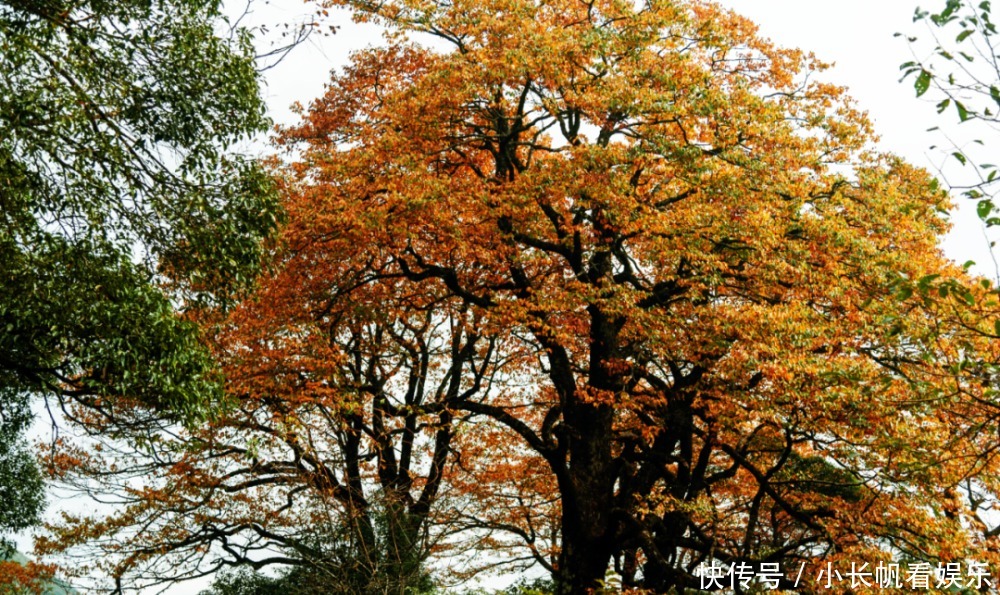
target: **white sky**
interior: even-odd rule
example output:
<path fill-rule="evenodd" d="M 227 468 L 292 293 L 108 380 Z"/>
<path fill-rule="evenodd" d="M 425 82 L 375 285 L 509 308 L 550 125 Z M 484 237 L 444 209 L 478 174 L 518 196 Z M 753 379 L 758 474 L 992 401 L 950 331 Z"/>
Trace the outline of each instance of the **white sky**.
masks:
<path fill-rule="evenodd" d="M 814 52 L 821 60 L 837 63 L 824 79 L 848 87 L 862 109 L 868 111 L 881 138 L 881 148 L 901 155 L 913 163 L 935 170 L 944 162 L 941 153 L 928 150 L 932 144 L 944 144 L 940 133 L 926 132 L 930 127 L 952 125 L 955 114 L 937 115 L 932 102 L 915 98 L 911 79 L 901 84 L 899 64 L 912 58 L 904 38 L 894 38 L 893 33 L 919 34 L 923 30 L 912 22 L 914 0 L 721 0 L 721 4 L 732 8 L 758 22 L 762 35 L 780 45 Z M 278 66 L 268 71 L 265 93 L 274 119 L 281 124 L 295 121 L 288 107 L 295 100 L 305 104 L 321 94 L 330 70 L 345 63 L 351 50 L 380 42 L 379 32 L 371 27 L 361 28 L 341 14 L 333 14 L 332 21 L 342 27 L 336 35 L 329 37 L 314 36 L 295 50 Z M 979 271 L 986 274 L 993 270 L 986 241 L 971 203 L 953 217 L 955 228 L 944 243 L 945 252 L 956 261 L 977 260 L 980 264 Z M 251 24 L 269 23 L 273 33 L 282 22 L 299 22 L 311 10 L 299 0 L 254 0 Z M 196 593 L 201 584 L 176 585 L 169 593 Z M 52 502 L 50 513 L 65 507 L 74 508 L 81 503 Z M 945 0 L 923 0 L 922 7 L 938 8 Z M 230 0 L 226 3 L 232 6 L 246 0 Z"/>

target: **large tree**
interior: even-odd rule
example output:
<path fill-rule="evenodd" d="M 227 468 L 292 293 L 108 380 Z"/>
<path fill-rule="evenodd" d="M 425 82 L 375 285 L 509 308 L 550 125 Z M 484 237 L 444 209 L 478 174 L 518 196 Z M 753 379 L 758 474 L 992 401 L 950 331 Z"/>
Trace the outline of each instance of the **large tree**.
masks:
<path fill-rule="evenodd" d="M 871 150 L 871 127 L 837 88 L 811 80 L 821 64 L 758 39 L 752 24 L 707 2 L 527 1 L 341 2 L 391 30 L 385 47 L 359 52 L 297 125 L 281 137 L 296 150 L 284 191 L 290 224 L 273 258 L 275 283 L 221 327 L 218 345 L 231 360 L 230 391 L 249 396 L 235 418 L 193 437 L 191 453 L 211 438 L 221 449 L 198 468 L 212 472 L 194 482 L 159 475 L 130 514 L 70 524 L 52 544 L 60 548 L 157 523 L 164 529 L 137 550 L 107 549 L 157 559 L 218 532 L 217 492 L 279 482 L 269 519 L 288 519 L 289 472 L 345 518 L 358 503 L 351 480 L 391 495 L 410 425 L 438 432 L 426 444 L 425 486 L 439 481 L 452 500 L 437 507 L 486 549 L 521 545 L 526 555 L 551 569 L 563 593 L 595 589 L 612 562 L 628 586 L 660 591 L 700 587 L 699 564 L 784 564 L 780 585 L 791 588 L 801 564 L 810 580 L 822 564 L 897 559 L 950 562 L 994 558 L 996 533 L 969 531 L 975 512 L 942 495 L 995 468 L 994 444 L 983 429 L 992 417 L 991 379 L 963 373 L 959 361 L 990 345 L 948 310 L 921 300 L 930 289 L 973 301 L 987 293 L 941 256 L 935 241 L 946 228 L 947 196 L 926 173 Z M 412 355 L 421 316 L 435 324 L 439 360 L 433 397 L 410 400 L 406 382 L 351 371 L 389 369 L 418 384 L 425 377 Z M 98 453 L 82 452 L 59 469 L 100 481 L 106 477 Z M 344 446 L 363 436 L 376 467 L 353 472 Z M 267 458 L 241 443 L 251 430 L 269 434 Z M 188 472 L 180 446 L 177 457 L 154 460 Z M 310 475 L 325 458 L 345 464 L 317 476 Z M 442 437 L 454 466 L 436 467 Z M 273 537 L 247 516 L 237 528 Z M 315 438 L 340 424 L 340 441 Z M 977 483 L 978 494 L 989 498 L 992 483 Z M 373 342 L 379 328 L 394 339 Z M 109 427 L 131 428 L 128 416 Z"/>
<path fill-rule="evenodd" d="M 369 283 L 409 281 L 406 291 L 445 291 L 476 309 L 499 331 L 517 339 L 518 381 L 532 380 L 533 390 L 497 390 L 489 400 L 454 401 L 451 407 L 501 424 L 548 467 L 558 487 L 561 516 L 556 574 L 567 593 L 595 587 L 613 557 L 628 583 L 660 591 L 699 585 L 693 573 L 700 562 L 796 564 L 822 557 L 904 555 L 932 561 L 959 555 L 970 545 L 957 514 L 941 515 L 938 490 L 966 477 L 971 467 L 951 466 L 955 417 L 936 408 L 958 394 L 989 398 L 982 387 L 943 384 L 956 346 L 941 339 L 931 360 L 914 357 L 925 339 L 944 336 L 924 311 L 899 305 L 901 281 L 937 275 L 965 283 L 936 248 L 948 199 L 927 175 L 889 156 L 871 154 L 869 125 L 834 88 L 808 80 L 815 65 L 798 52 L 777 50 L 754 36 L 754 26 L 707 3 L 552 2 L 342 3 L 400 33 L 435 37 L 451 51 L 400 42 L 359 55 L 287 139 L 301 142 L 303 156 L 296 168 L 329 218 L 316 218 L 316 238 L 349 238 L 358 247 L 352 262 L 370 265 Z"/>
<path fill-rule="evenodd" d="M 259 241 L 275 224 L 276 207 L 268 178 L 252 163 L 227 154 L 227 146 L 260 132 L 266 125 L 248 33 L 235 29 L 227 36 L 217 0 L 191 0 L 106 2 L 97 0 L 5 0 L 0 3 L 0 397 L 0 432 L 6 453 L 32 393 L 86 401 L 96 411 L 109 414 L 121 406 L 121 394 L 190 419 L 203 412 L 218 390 L 207 351 L 199 342 L 196 326 L 178 316 L 178 308 L 223 305 L 250 277 L 259 261 Z M 29 520 L 37 508 L 27 493 L 30 463 L 22 455 L 4 454 L 0 474 L 0 491 L 22 495 L 0 500 L 0 519 L 19 513 Z M 4 521 L 0 529 L 21 526 Z"/>

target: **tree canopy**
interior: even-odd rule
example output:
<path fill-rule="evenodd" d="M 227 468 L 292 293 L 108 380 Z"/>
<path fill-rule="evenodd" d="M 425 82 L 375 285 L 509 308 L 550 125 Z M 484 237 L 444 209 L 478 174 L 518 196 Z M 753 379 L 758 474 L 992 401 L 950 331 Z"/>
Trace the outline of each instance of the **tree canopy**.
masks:
<path fill-rule="evenodd" d="M 266 201 L 267 180 L 254 165 L 225 155 L 225 145 L 260 131 L 265 124 L 248 38 L 223 39 L 215 34 L 221 22 L 216 1 L 169 2 L 5 2 L 0 5 L 0 35 L 2 68 L 0 165 L 4 178 L 2 220 L 4 294 L 0 312 L 3 322 L 2 369 L 7 387 L 21 382 L 26 389 L 125 394 L 194 409 L 205 390 L 196 388 L 206 372 L 188 328 L 175 317 L 162 285 L 167 277 L 186 291 L 183 298 L 198 298 L 214 277 L 238 282 L 258 263 L 257 239 L 274 225 L 274 207 Z"/>
<path fill-rule="evenodd" d="M 34 518 L 37 497 L 27 493 L 39 486 L 31 461 L 11 450 L 24 423 L 28 396 L 39 393 L 86 401 L 93 410 L 107 413 L 136 400 L 193 420 L 219 393 L 212 362 L 195 325 L 177 313 L 194 306 L 222 306 L 251 278 L 260 261 L 259 243 L 277 223 L 271 183 L 258 166 L 226 151 L 267 127 L 248 35 L 237 28 L 225 37 L 218 1 L 3 0 L 0 4 L 0 284 L 0 450 L 0 492 L 15 491 L 19 496 L 0 499 L 0 529 L 21 527 L 7 517 Z"/>
<path fill-rule="evenodd" d="M 287 564 L 316 571 L 334 557 L 309 543 L 321 521 L 331 534 L 343 528 L 370 563 L 389 550 L 402 563 L 473 547 L 492 564 L 536 563 L 550 571 L 561 594 L 596 590 L 610 565 L 628 588 L 662 592 L 699 588 L 704 565 L 781 564 L 780 587 L 793 588 L 798 570 L 859 561 L 996 562 L 997 534 L 980 506 L 996 495 L 996 379 L 974 361 L 997 361 L 995 289 L 943 258 L 936 241 L 947 228 L 948 196 L 926 172 L 874 150 L 870 124 L 839 88 L 814 81 L 818 61 L 759 39 L 752 23 L 711 3 L 544 0 L 342 1 L 356 16 L 388 27 L 385 45 L 358 52 L 279 142 L 291 147 L 290 165 L 274 164 L 288 218 L 256 292 L 210 326 L 227 389 L 240 404 L 202 429 L 153 426 L 142 406 L 115 416 L 78 416 L 104 443 L 101 448 L 69 447 L 50 462 L 61 476 L 85 489 L 127 494 L 124 508 L 104 518 L 71 518 L 44 545 L 50 551 L 97 544 L 115 578 L 158 581 L 189 577 L 230 564 Z M 375 519 L 386 519 L 391 530 L 375 534 Z"/>

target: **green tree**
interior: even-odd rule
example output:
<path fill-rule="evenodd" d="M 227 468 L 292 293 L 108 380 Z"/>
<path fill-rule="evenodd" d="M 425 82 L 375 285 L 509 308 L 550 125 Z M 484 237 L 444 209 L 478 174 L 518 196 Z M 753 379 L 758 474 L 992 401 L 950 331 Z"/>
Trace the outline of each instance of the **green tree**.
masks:
<path fill-rule="evenodd" d="M 0 479 L 0 501 L 3 505 L 0 509 L 0 534 L 24 529 L 36 522 L 43 505 L 41 474 L 29 452 L 25 448 L 21 435 L 31 418 L 26 400 L 17 398 L 11 394 L 0 399 Z M 0 539 L 0 558 L 12 545 Z"/>
<path fill-rule="evenodd" d="M 0 498 L 0 528 L 16 529 L 32 519 L 40 500 L 37 473 L 17 440 L 29 418 L 25 405 L 30 394 L 45 394 L 85 404 L 95 415 L 108 416 L 138 400 L 188 419 L 201 415 L 217 390 L 210 357 L 200 343 L 194 322 L 178 313 L 223 306 L 251 278 L 259 258 L 260 242 L 274 226 L 277 212 L 268 177 L 251 161 L 231 155 L 230 146 L 263 130 L 267 125 L 248 33 L 239 29 L 220 36 L 226 23 L 217 0 L 1 0 L 0 5 L 0 421 L 0 495 L 10 491 L 18 496 Z"/>

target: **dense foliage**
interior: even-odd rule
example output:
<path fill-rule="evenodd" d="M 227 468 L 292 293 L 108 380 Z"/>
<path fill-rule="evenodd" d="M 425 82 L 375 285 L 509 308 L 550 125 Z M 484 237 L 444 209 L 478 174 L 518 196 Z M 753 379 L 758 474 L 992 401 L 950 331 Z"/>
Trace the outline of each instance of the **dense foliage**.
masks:
<path fill-rule="evenodd" d="M 223 39 L 214 34 L 220 23 L 217 2 L 188 0 L 173 2 L 5 2 L 0 5 L 0 100 L 0 165 L 4 182 L 0 225 L 4 292 L 0 306 L 5 386 L 84 393 L 117 394 L 196 409 L 204 392 L 205 361 L 193 343 L 193 329 L 176 318 L 161 285 L 164 272 L 185 291 L 185 298 L 208 298 L 198 291 L 203 287 L 220 288 L 216 278 L 239 282 L 258 263 L 258 238 L 274 224 L 274 207 L 267 202 L 267 180 L 253 165 L 225 156 L 224 145 L 257 132 L 265 125 L 247 38 Z"/>
<path fill-rule="evenodd" d="M 226 146 L 257 133 L 266 126 L 248 36 L 236 29 L 229 38 L 218 35 L 223 24 L 217 1 L 3 0 L 0 4 L 0 285 L 0 494 L 0 529 L 18 529 L 37 514 L 39 480 L 29 457 L 16 449 L 18 432 L 24 427 L 28 395 L 43 393 L 80 401 L 105 415 L 137 401 L 190 419 L 205 412 L 207 404 L 219 394 L 212 363 L 193 323 L 179 318 L 176 307 L 223 305 L 252 275 L 260 260 L 259 242 L 276 224 L 272 185 L 257 165 L 228 155 Z"/>
<path fill-rule="evenodd" d="M 44 502 L 42 477 L 33 457 L 23 440 L 22 435 L 31 419 L 26 401 L 15 395 L 0 396 L 0 501 L 3 505 L 0 509 L 0 535 L 25 529 L 38 521 Z M 7 544 L 0 539 L 0 552 L 5 551 Z"/>

